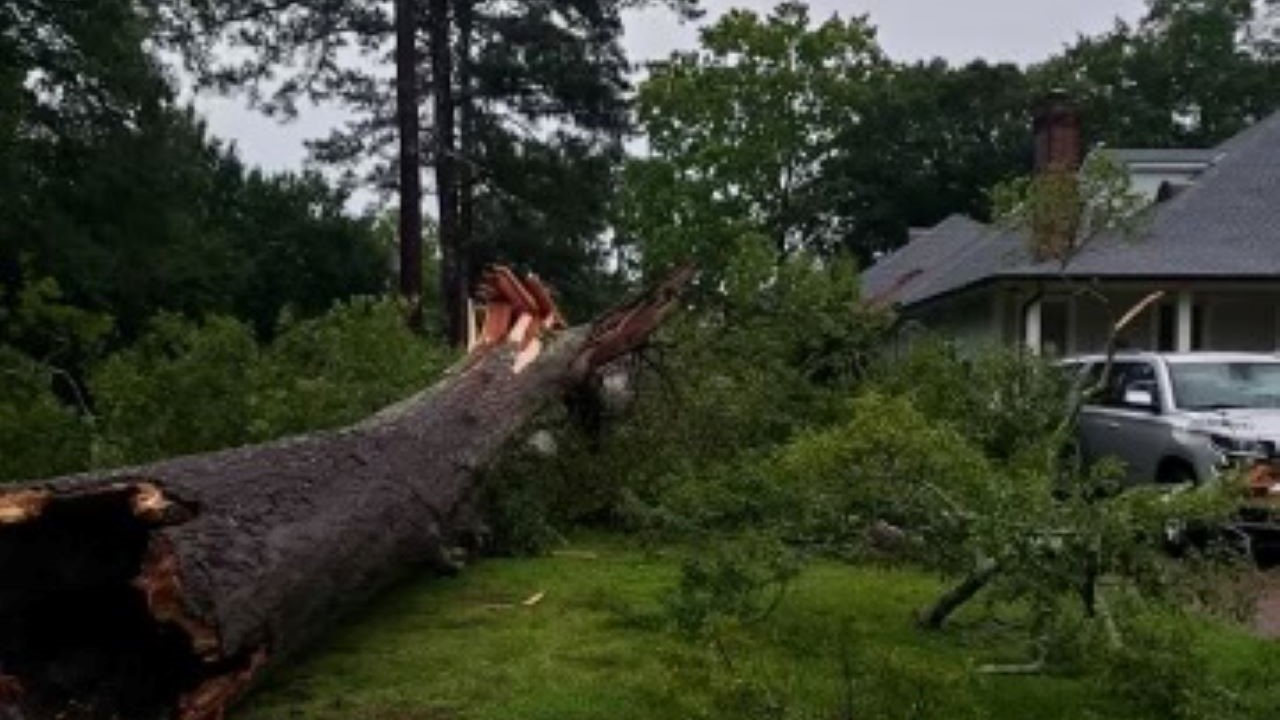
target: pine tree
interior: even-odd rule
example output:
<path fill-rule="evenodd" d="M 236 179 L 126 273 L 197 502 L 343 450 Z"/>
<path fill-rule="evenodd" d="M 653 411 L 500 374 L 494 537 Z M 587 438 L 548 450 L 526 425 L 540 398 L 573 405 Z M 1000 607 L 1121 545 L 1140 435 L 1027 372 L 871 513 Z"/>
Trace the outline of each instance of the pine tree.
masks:
<path fill-rule="evenodd" d="M 628 64 L 621 49 L 622 10 L 641 3 L 612 0 L 473 2 L 427 0 L 416 10 L 417 38 L 426 38 L 427 48 L 417 54 L 419 116 L 431 115 L 430 130 L 422 136 L 426 162 L 435 167 L 443 329 L 453 341 L 460 341 L 466 284 L 482 263 L 495 259 L 534 264 L 560 282 L 579 283 L 598 248 L 616 164 L 629 123 L 626 100 Z M 316 159 L 363 171 L 377 186 L 399 190 L 402 208 L 414 202 L 406 182 L 392 180 L 396 164 L 389 154 L 409 125 L 396 121 L 385 71 L 396 20 L 383 3 L 302 2 L 298 0 L 174 0 L 167 37 L 183 49 L 189 65 L 206 84 L 224 90 L 242 89 L 268 113 L 296 113 L 299 100 L 340 104 L 352 113 L 352 121 L 311 145 Z M 671 0 L 668 4 L 687 17 L 696 14 L 695 0 Z M 583 171 L 591 182 L 555 187 Z M 402 228 L 401 245 L 417 242 Z"/>

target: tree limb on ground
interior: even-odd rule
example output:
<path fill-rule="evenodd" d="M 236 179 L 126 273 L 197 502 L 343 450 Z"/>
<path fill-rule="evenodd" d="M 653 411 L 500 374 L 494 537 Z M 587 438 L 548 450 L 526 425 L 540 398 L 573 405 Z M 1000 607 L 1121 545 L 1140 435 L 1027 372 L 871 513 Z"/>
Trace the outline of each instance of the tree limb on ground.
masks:
<path fill-rule="evenodd" d="M 1118 351 L 1118 341 L 1125 329 L 1164 296 L 1163 290 L 1148 295 L 1135 304 L 1111 327 L 1107 341 L 1103 369 L 1096 384 L 1073 393 L 1069 405 L 1053 435 L 1054 448 L 1061 447 L 1075 433 L 1083 407 L 1089 399 L 1106 387 L 1109 382 L 1114 358 Z M 994 580 L 1001 572 L 1000 562 L 988 557 L 980 557 L 972 571 L 955 586 L 949 589 L 928 608 L 918 614 L 920 627 L 930 629 L 941 629 L 948 618 Z M 1095 597 L 1096 577 L 1087 577 L 1083 591 L 1090 598 Z M 1031 534 L 1041 537 L 1061 532 L 1051 528 L 1044 528 Z M 1057 455 L 1049 459 L 1050 464 L 1057 464 Z M 1107 631 L 1114 629 L 1112 624 Z"/>

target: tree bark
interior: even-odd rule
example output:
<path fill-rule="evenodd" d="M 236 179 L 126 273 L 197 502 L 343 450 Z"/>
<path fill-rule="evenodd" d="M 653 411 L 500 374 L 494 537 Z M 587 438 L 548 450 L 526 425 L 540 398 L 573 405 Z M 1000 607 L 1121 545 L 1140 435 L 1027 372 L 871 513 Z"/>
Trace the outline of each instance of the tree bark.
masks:
<path fill-rule="evenodd" d="M 469 270 L 476 260 L 474 256 L 475 232 L 474 214 L 475 210 L 475 174 L 476 155 L 475 98 L 472 65 L 472 54 L 474 23 L 474 7 L 472 2 L 461 2 L 456 9 L 456 22 L 458 29 L 458 57 L 457 61 L 459 121 L 459 162 L 457 167 L 459 176 L 459 196 L 458 245 L 465 259 L 464 268 Z"/>
<path fill-rule="evenodd" d="M 513 343 L 489 346 L 460 363 L 435 386 L 352 427 L 255 446 L 162 461 L 145 466 L 9 486 L 0 495 L 0 687 L 11 688 L 0 700 L 0 712 L 20 712 L 27 718 L 102 718 L 216 720 L 269 666 L 289 656 L 375 592 L 414 569 L 452 567 L 455 549 L 472 545 L 481 527 L 473 504 L 478 474 L 543 406 L 588 382 L 595 370 L 638 348 L 673 308 L 689 270 L 592 325 L 560 332 L 537 358 L 517 372 L 514 360 L 521 348 Z"/>
<path fill-rule="evenodd" d="M 411 328 L 420 331 L 423 317 L 422 300 L 422 195 L 420 169 L 421 164 L 416 42 L 417 0 L 394 0 L 395 22 L 396 107 L 399 149 L 399 290 L 408 305 L 407 321 Z"/>
<path fill-rule="evenodd" d="M 439 238 L 441 253 L 441 293 L 443 328 L 446 339 L 455 346 L 464 345 L 466 338 L 466 305 L 468 273 L 465 251 L 460 242 L 459 221 L 459 178 L 458 174 L 455 121 L 456 106 L 454 84 L 451 0 L 429 0 L 428 37 L 430 48 L 434 133 L 434 161 L 438 201 Z"/>

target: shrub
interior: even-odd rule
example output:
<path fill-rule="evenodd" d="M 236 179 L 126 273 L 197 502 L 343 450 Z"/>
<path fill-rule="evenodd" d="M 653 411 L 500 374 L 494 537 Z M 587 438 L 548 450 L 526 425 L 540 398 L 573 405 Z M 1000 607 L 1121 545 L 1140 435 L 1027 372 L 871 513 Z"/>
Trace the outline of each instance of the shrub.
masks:
<path fill-rule="evenodd" d="M 74 380 L 32 360 L 11 348 L 0 345 L 0 434 L 0 481 L 49 476 L 82 470 L 89 465 L 93 437 L 91 419 L 58 397 L 53 390 L 60 382 L 73 399 L 79 391 L 70 385 Z"/>
<path fill-rule="evenodd" d="M 362 299 L 338 304 L 322 317 L 297 322 L 286 320 L 274 343 L 260 348 L 247 325 L 228 317 L 213 317 L 199 323 L 170 313 L 157 317 L 135 345 L 108 358 L 91 377 L 104 449 L 99 464 L 130 463 L 245 444 L 353 422 L 427 385 L 452 357 L 448 351 L 407 331 L 394 301 Z"/>
<path fill-rule="evenodd" d="M 765 619 L 783 598 L 789 581 L 794 578 L 799 569 L 799 558 L 793 550 L 768 534 L 745 533 L 728 540 L 700 547 L 683 561 L 678 585 L 667 601 L 668 613 L 680 631 L 690 637 L 725 632 L 727 625 L 745 625 Z"/>
<path fill-rule="evenodd" d="M 87 401 L 78 368 L 97 357 L 114 326 L 110 316 L 83 310 L 66 303 L 58 283 L 51 278 L 35 276 L 25 258 L 20 267 L 29 280 L 15 290 L 0 286 L 0 481 L 55 475 L 82 470 L 90 465 L 93 445 L 93 418 L 86 410 Z"/>
<path fill-rule="evenodd" d="M 445 347 L 415 335 L 405 327 L 400 306 L 390 299 L 358 298 L 336 304 L 321 317 L 298 321 L 285 318 L 274 341 L 264 349 L 254 375 L 252 438 L 259 440 L 350 423 L 428 386 L 454 357 Z"/>
<path fill-rule="evenodd" d="M 215 317 L 198 323 L 174 314 L 162 314 L 152 320 L 146 333 L 133 346 L 108 358 L 91 376 L 91 387 L 102 431 L 103 453 L 96 461 L 105 465 L 136 462 L 248 443 L 253 417 L 250 399 L 260 351 L 249 327 L 231 318 Z"/>
<path fill-rule="evenodd" d="M 1007 460 L 1047 440 L 1060 423 L 1067 404 L 1070 380 L 1038 356 L 1023 352 L 991 348 L 963 356 L 955 346 L 935 339 L 924 338 L 904 354 L 879 363 L 873 373 L 873 384 L 887 393 L 909 397 L 920 411 L 936 421 L 949 422 L 993 458 Z"/>

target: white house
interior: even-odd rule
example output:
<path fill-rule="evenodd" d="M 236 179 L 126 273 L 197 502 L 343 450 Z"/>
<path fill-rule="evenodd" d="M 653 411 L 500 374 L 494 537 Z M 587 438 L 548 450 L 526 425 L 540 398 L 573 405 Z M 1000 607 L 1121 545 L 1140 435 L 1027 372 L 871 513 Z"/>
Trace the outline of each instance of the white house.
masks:
<path fill-rule="evenodd" d="M 1066 268 L 1034 259 L 1023 236 L 956 215 L 916 237 L 863 272 L 863 295 L 892 303 L 900 313 L 902 334 L 925 328 L 965 345 L 1023 343 L 1038 351 L 1058 355 L 1101 351 L 1107 338 L 1110 312 L 1122 311 L 1155 289 L 1167 292 L 1161 304 L 1129 328 L 1121 342 L 1133 349 L 1280 351 L 1280 112 L 1211 150 L 1107 150 L 1130 171 L 1134 187 L 1155 205 L 1137 238 L 1102 237 L 1085 247 Z M 1052 113 L 1038 115 L 1036 124 L 1037 166 L 1071 162 L 1079 147 L 1079 119 L 1059 105 Z M 1106 304 L 1079 289 L 1088 285 L 1107 298 Z"/>

